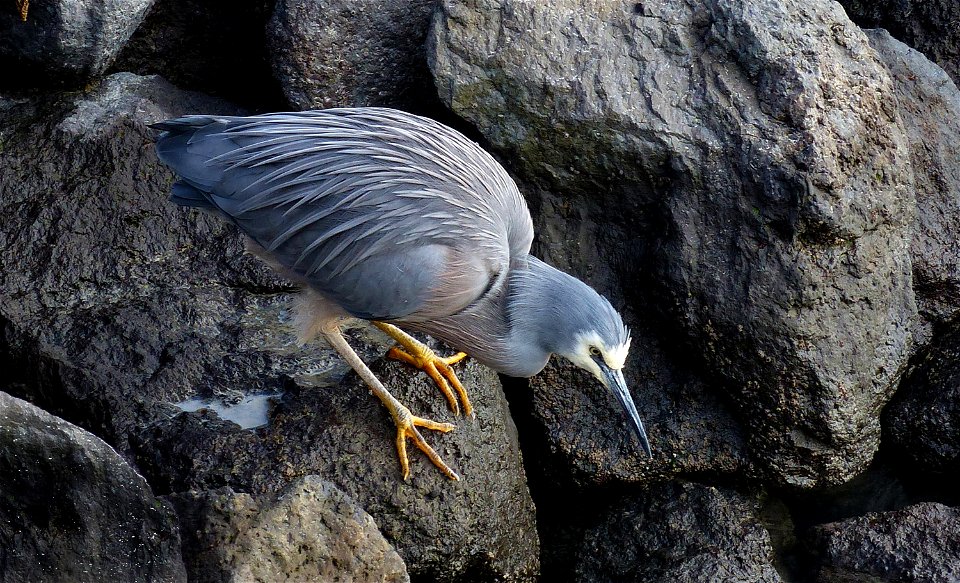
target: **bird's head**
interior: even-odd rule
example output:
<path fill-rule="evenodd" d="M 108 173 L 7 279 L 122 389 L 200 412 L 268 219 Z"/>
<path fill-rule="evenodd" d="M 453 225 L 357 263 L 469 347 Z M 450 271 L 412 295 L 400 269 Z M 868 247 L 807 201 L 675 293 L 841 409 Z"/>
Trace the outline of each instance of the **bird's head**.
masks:
<path fill-rule="evenodd" d="M 624 408 L 629 418 L 629 422 L 645 452 L 652 456 L 647 434 L 626 384 L 623 369 L 630 349 L 631 337 L 618 312 L 601 296 L 597 295 L 596 310 L 585 310 L 591 316 L 580 331 L 573 334 L 573 342 L 557 352 L 577 366 L 591 373 L 612 392 Z"/>
<path fill-rule="evenodd" d="M 522 331 L 512 348 L 518 356 L 504 372 L 520 376 L 529 376 L 541 370 L 551 354 L 561 356 L 591 373 L 613 393 L 624 408 L 634 431 L 645 453 L 652 454 L 644 427 L 625 382 L 623 370 L 629 352 L 631 337 L 619 313 L 609 301 L 584 282 L 533 257 L 529 257 L 526 269 L 514 270 L 511 275 L 511 293 L 507 302 L 510 320 L 514 328 Z"/>

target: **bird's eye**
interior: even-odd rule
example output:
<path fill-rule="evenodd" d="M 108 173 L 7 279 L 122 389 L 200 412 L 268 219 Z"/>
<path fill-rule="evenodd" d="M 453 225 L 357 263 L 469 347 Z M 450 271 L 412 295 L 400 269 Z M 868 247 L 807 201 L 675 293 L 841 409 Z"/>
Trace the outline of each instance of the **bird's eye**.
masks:
<path fill-rule="evenodd" d="M 595 346 L 591 346 L 589 349 L 589 352 L 591 356 L 599 356 L 601 353 L 599 349 Z"/>

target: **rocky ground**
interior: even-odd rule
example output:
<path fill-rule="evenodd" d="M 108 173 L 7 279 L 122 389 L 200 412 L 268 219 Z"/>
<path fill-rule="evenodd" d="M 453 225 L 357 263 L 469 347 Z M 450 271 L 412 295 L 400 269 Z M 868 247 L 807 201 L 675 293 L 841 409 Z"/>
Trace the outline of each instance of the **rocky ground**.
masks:
<path fill-rule="evenodd" d="M 144 0 L 124 3 L 33 1 L 24 22 L 14 1 L 0 11 L 0 188 L 0 582 L 43 581 L 674 581 L 960 581 L 960 300 L 960 51 L 954 3 L 807 0 L 611 1 L 433 0 L 413 2 Z M 173 176 L 155 157 L 149 124 L 186 113 L 236 113 L 356 105 L 394 106 L 445 121 L 478 141 L 504 163 L 526 196 L 537 228 L 536 255 L 590 282 L 621 308 L 634 337 L 626 376 L 655 448 L 652 460 L 639 453 L 617 405 L 591 377 L 557 360 L 530 381 L 500 377 L 472 361 L 458 368 L 478 412 L 475 420 L 454 418 L 427 378 L 382 357 L 387 338 L 362 326 L 347 333 L 380 378 L 419 415 L 457 423 L 457 431 L 427 437 L 464 480 L 451 483 L 417 454 L 407 483 L 400 478 L 389 416 L 354 374 L 322 343 L 296 346 L 287 305 L 294 289 L 244 252 L 237 232 L 219 220 L 166 202 Z"/>

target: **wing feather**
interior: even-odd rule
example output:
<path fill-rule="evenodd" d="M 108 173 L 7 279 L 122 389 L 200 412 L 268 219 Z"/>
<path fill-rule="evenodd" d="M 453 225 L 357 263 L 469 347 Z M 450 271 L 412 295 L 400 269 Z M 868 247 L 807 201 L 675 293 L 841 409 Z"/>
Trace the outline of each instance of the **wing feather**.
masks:
<path fill-rule="evenodd" d="M 287 268 L 357 317 L 414 321 L 455 313 L 473 302 L 509 264 L 511 257 L 528 254 L 533 232 L 529 212 L 512 179 L 491 156 L 458 132 L 431 120 L 389 109 L 355 108 L 244 117 L 191 116 L 159 124 L 158 155 L 181 176 L 183 186 L 176 191 L 191 193 L 174 199 L 198 205 L 198 192 Z"/>

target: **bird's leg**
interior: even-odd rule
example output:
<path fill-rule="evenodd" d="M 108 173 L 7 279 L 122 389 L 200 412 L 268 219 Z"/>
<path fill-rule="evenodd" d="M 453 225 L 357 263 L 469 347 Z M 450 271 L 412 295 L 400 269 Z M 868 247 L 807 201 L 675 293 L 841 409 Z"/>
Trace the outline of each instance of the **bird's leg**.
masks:
<path fill-rule="evenodd" d="M 472 415 L 473 407 L 463 386 L 450 365 L 460 361 L 467 356 L 463 351 L 451 357 L 444 358 L 437 355 L 428 347 L 396 326 L 382 322 L 374 321 L 374 325 L 397 341 L 404 348 L 394 347 L 388 352 L 388 357 L 405 362 L 425 371 L 434 381 L 447 399 L 454 413 L 459 414 L 459 405 L 456 397 L 451 389 L 451 384 L 462 401 L 465 415 Z"/>
<path fill-rule="evenodd" d="M 424 439 L 416 427 L 422 427 L 443 432 L 448 432 L 454 430 L 454 425 L 447 423 L 440 423 L 415 416 L 388 391 L 342 336 L 338 326 L 330 325 L 322 328 L 322 333 L 331 345 L 363 379 L 388 410 L 393 418 L 398 430 L 396 441 L 396 446 L 401 465 L 404 480 L 409 477 L 409 463 L 406 451 L 406 439 L 410 438 L 445 475 L 454 480 L 459 480 L 459 476 L 448 466 L 443 461 L 431 446 Z"/>

